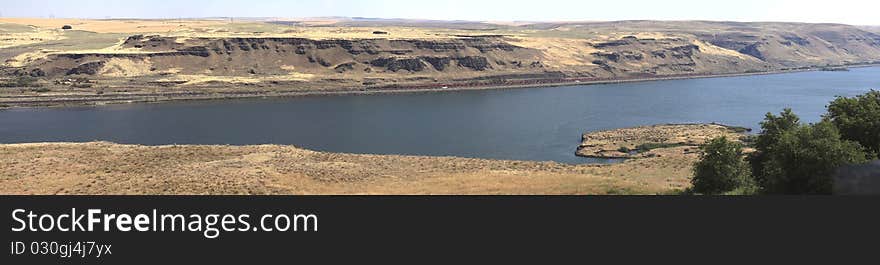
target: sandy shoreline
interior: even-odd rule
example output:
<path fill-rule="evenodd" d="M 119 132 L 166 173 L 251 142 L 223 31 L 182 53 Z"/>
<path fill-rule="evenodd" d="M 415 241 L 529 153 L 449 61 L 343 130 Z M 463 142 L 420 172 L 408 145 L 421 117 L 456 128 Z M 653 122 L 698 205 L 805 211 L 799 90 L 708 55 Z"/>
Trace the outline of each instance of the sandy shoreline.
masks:
<path fill-rule="evenodd" d="M 823 68 L 810 68 L 806 69 L 785 70 L 762 72 L 701 75 L 685 76 L 674 76 L 643 78 L 632 78 L 601 80 L 527 84 L 523 85 L 508 85 L 468 86 L 445 88 L 380 89 L 370 90 L 311 91 L 283 90 L 274 91 L 270 90 L 250 92 L 221 92 L 187 91 L 164 93 L 131 93 L 60 95 L 6 95 L 0 94 L 0 110 L 16 108 L 30 108 L 117 104 L 144 103 L 156 103 L 195 100 L 216 100 L 295 97 L 312 96 L 359 95 L 447 92 L 485 90 L 516 89 L 546 87 L 554 87 L 578 85 L 593 85 L 644 82 L 674 80 L 713 78 L 781 74 L 802 72 L 819 71 Z M 880 64 L 860 64 L 844 66 L 848 68 L 874 67 Z M 223 87 L 235 86 L 231 84 Z"/>

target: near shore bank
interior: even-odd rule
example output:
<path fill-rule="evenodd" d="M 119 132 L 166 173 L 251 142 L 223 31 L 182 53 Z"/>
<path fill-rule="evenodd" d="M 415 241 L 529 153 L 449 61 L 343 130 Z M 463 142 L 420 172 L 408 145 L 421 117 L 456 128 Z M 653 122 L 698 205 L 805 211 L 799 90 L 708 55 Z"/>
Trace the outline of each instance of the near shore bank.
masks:
<path fill-rule="evenodd" d="M 573 165 L 550 162 L 518 161 L 444 157 L 354 154 L 319 152 L 290 146 L 270 145 L 236 146 L 204 145 L 178 145 L 156 146 L 124 145 L 105 142 L 85 143 L 37 143 L 0 145 L 0 194 L 670 194 L 690 186 L 691 168 L 700 155 L 693 146 L 667 146 L 651 150 L 651 155 L 640 156 L 615 164 L 587 164 Z M 678 130 L 705 130 L 705 125 L 678 125 Z M 628 130 L 612 130 L 604 133 L 624 132 Z"/>

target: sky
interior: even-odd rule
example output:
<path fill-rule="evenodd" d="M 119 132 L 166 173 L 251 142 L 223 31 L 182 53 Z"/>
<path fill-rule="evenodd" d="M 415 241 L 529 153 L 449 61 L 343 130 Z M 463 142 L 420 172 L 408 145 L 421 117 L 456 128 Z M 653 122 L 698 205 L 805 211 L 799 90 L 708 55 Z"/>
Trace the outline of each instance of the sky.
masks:
<path fill-rule="evenodd" d="M 880 25 L 880 0 L 727 0 L 723 1 L 703 0 L 603 0 L 599 1 L 587 0 L 434 0 L 428 1 L 406 0 L 335 0 L 313 1 L 253 0 L 129 0 L 120 1 L 98 0 L 0 0 L 0 16 L 5 17 L 107 18 L 186 18 L 209 17 L 268 17 L 293 18 L 334 16 L 357 17 L 489 21 L 599 21 L 640 19 L 663 20 L 709 20 L 819 22 L 841 23 L 859 25 Z"/>

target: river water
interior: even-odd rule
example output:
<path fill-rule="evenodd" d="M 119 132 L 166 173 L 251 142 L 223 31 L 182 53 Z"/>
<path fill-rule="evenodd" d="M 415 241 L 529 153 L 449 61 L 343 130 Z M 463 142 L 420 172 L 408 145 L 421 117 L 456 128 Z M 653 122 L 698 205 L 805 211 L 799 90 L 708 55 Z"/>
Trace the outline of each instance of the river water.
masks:
<path fill-rule="evenodd" d="M 0 143 L 101 140 L 122 143 L 153 145 L 168 144 L 290 144 L 314 150 L 337 152 L 473 157 L 478 158 L 553 161 L 568 163 L 604 162 L 573 155 L 583 132 L 664 123 L 693 123 L 716 122 L 758 129 L 758 124 L 766 112 L 778 112 L 789 106 L 805 121 L 817 121 L 825 111 L 825 106 L 836 96 L 854 96 L 880 87 L 880 68 L 855 68 L 848 72 L 808 72 L 767 75 L 522 89 L 440 92 L 404 94 L 361 95 L 138 104 L 89 107 L 19 109 L 0 111 Z"/>

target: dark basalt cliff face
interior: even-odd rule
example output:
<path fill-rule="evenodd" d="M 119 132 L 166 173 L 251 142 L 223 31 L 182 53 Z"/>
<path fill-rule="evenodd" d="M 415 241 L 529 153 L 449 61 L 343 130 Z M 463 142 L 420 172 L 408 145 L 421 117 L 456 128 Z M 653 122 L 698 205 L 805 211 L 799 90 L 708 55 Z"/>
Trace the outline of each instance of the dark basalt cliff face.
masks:
<path fill-rule="evenodd" d="M 70 70 L 65 74 L 70 75 L 82 74 L 89 75 L 93 75 L 98 73 L 101 68 L 106 64 L 101 61 L 91 62 L 82 64 Z"/>
<path fill-rule="evenodd" d="M 53 78 L 69 75 L 105 75 L 112 71 L 113 76 L 150 76 L 157 77 L 176 74 L 255 77 L 305 74 L 323 80 L 351 80 L 355 83 L 373 83 L 375 79 L 387 84 L 404 79 L 437 83 L 450 80 L 496 79 L 514 76 L 535 76 L 558 80 L 557 74 L 579 78 L 617 78 L 740 73 L 876 62 L 880 62 L 880 34 L 845 25 L 788 23 L 677 22 L 624 21 L 618 22 L 552 25 L 541 26 L 546 28 L 565 27 L 569 30 L 586 29 L 583 40 L 576 36 L 557 43 L 552 39 L 513 37 L 498 35 L 451 36 L 442 38 L 396 39 L 380 37 L 364 39 L 314 39 L 291 37 L 249 37 L 183 38 L 137 35 L 126 38 L 118 48 L 126 52 L 91 53 L 85 52 L 51 54 L 12 71 L 17 74 Z M 622 32 L 647 32 L 639 36 L 596 37 L 589 32 Z M 536 40 L 552 43 L 544 46 L 526 42 Z"/>
<path fill-rule="evenodd" d="M 755 60 L 747 60 L 729 55 L 706 52 L 692 40 L 681 38 L 639 38 L 632 36 L 627 36 L 617 40 L 590 43 L 589 45 L 601 51 L 590 54 L 596 59 L 591 62 L 604 71 L 616 76 L 652 76 L 667 75 L 721 73 L 741 72 L 765 67 L 765 63 Z"/>
<path fill-rule="evenodd" d="M 500 37 L 474 37 L 430 40 L 416 39 L 391 40 L 387 39 L 327 40 L 317 40 L 302 38 L 203 38 L 189 39 L 184 43 L 168 37 L 135 35 L 128 38 L 122 43 L 122 48 L 139 50 L 139 53 L 81 53 L 52 55 L 41 64 L 33 65 L 38 69 L 43 69 L 50 75 L 98 74 L 105 61 L 115 58 L 137 60 L 148 60 L 154 66 L 152 72 L 174 69 L 180 73 L 209 73 L 221 75 L 264 74 L 283 74 L 294 68 L 296 72 L 315 74 L 364 73 L 475 72 L 493 70 L 542 68 L 539 61 L 543 59 L 539 51 L 509 44 Z M 505 61 L 524 61 L 532 64 L 506 64 Z"/>

